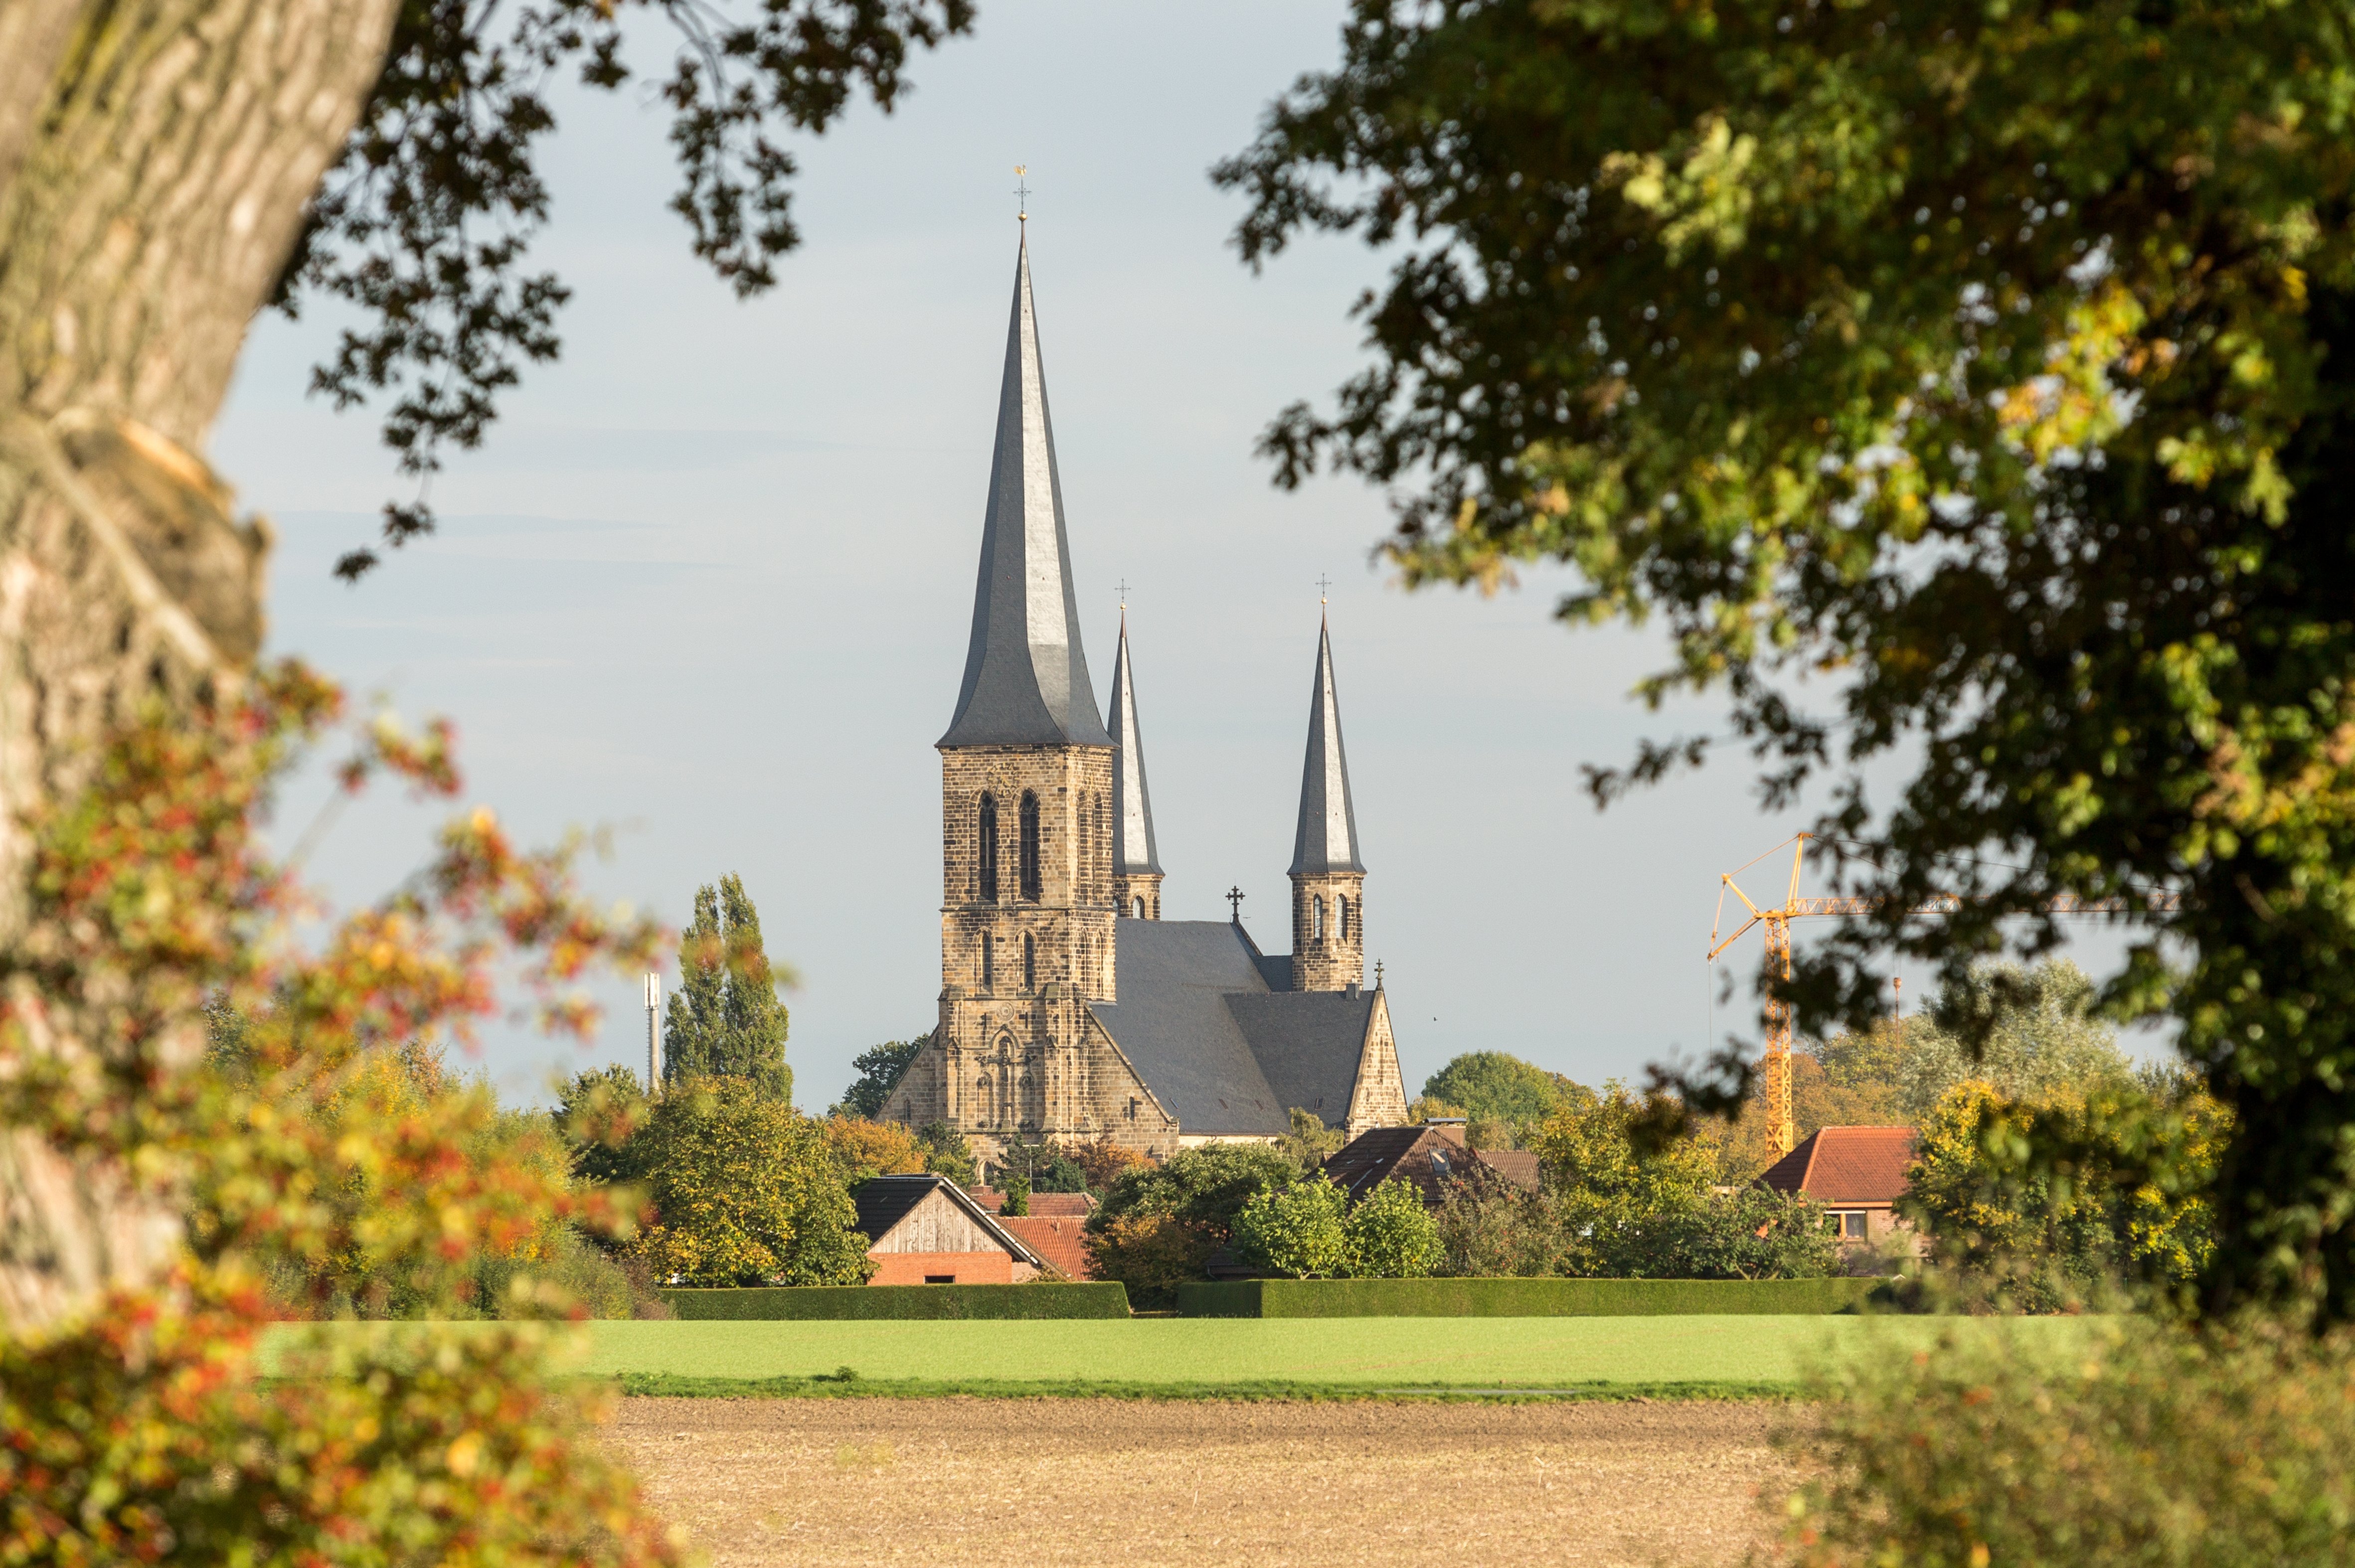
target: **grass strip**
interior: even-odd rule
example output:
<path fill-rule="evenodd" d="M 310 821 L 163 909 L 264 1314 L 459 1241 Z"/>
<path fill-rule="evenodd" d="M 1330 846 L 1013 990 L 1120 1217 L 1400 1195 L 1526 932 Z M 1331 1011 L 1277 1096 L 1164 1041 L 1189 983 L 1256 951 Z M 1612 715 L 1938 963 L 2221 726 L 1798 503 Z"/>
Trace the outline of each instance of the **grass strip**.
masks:
<path fill-rule="evenodd" d="M 1794 1383 L 1704 1380 L 1656 1383 L 1597 1383 L 1556 1388 L 1485 1387 L 1467 1385 L 1357 1385 L 1282 1380 L 1179 1383 L 1080 1379 L 1050 1381 L 959 1379 L 879 1379 L 827 1375 L 753 1379 L 629 1372 L 611 1380 L 624 1396 L 730 1399 L 1113 1399 L 1131 1401 L 1352 1403 L 1361 1402 L 1516 1403 L 1579 1402 L 1636 1403 L 1789 1401 L 1800 1392 Z"/>

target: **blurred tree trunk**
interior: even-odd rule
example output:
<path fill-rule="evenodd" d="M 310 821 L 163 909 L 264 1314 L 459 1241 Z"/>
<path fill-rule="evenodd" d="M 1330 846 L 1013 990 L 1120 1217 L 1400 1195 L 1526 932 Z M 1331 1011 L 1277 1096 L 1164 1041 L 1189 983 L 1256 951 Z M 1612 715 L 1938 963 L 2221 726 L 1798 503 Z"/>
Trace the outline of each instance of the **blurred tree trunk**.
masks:
<path fill-rule="evenodd" d="M 399 0 L 0 0 L 0 1077 L 16 1075 L 23 1051 L 79 1056 L 122 1047 L 90 1022 L 103 997 L 43 995 L 18 962 L 30 921 L 28 820 L 85 782 L 99 738 L 154 696 L 177 705 L 237 681 L 261 647 L 266 530 L 232 517 L 229 494 L 200 456 L 251 316 L 270 295 L 321 175 L 340 148 L 379 71 Z M 112 1158 L 59 1148 L 37 1129 L 0 1125 L 0 1332 L 21 1334 L 61 1322 L 112 1287 L 150 1284 L 171 1265 L 181 1231 L 169 1194 L 142 1196 Z M 202 1046 L 201 1020 L 191 1015 L 161 1046 L 165 1065 L 190 1060 Z"/>

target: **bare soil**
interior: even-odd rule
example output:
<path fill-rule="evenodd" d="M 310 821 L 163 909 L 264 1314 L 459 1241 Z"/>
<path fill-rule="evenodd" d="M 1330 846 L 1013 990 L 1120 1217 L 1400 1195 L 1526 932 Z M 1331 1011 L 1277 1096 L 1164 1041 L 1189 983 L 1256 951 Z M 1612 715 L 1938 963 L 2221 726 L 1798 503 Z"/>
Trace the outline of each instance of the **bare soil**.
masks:
<path fill-rule="evenodd" d="M 1727 1564 L 1770 1537 L 1756 1497 L 1792 1478 L 1769 1436 L 1797 1415 L 1792 1406 L 1738 1403 L 1346 1404 L 944 1399 L 734 1400 L 625 1399 L 608 1440 L 639 1470 L 653 1501 L 724 1568 L 769 1563 L 1015 1565 L 1391 1563 L 1434 1550 L 1456 1564 Z"/>

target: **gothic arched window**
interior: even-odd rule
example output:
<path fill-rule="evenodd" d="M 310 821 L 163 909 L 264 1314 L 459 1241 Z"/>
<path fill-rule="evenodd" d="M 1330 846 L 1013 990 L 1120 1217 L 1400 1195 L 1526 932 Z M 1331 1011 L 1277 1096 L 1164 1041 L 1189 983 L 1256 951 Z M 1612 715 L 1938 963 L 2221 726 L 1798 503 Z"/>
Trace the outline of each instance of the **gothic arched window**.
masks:
<path fill-rule="evenodd" d="M 980 900 L 986 903 L 995 903 L 998 896 L 998 862 L 997 806 L 993 795 L 985 792 L 980 799 L 977 834 Z"/>
<path fill-rule="evenodd" d="M 1142 919 L 1146 917 L 1146 900 L 1141 896 L 1135 898 L 1134 914 L 1135 918 Z"/>
<path fill-rule="evenodd" d="M 1035 903 L 1041 899 L 1039 807 L 1036 794 L 1027 790 L 1022 797 L 1019 809 L 1019 851 L 1018 870 L 1021 899 Z"/>
<path fill-rule="evenodd" d="M 993 1120 L 992 1086 L 990 1077 L 985 1073 L 977 1078 L 975 1086 L 975 1097 L 974 1111 L 975 1120 L 986 1124 Z"/>
<path fill-rule="evenodd" d="M 1349 938 L 1350 907 L 1347 895 L 1336 895 L 1337 932 L 1338 938 L 1346 942 Z"/>
<path fill-rule="evenodd" d="M 981 991 L 987 992 L 994 989 L 993 938 L 990 933 L 984 933 L 981 938 Z"/>
<path fill-rule="evenodd" d="M 1026 991 L 1033 991 L 1037 989 L 1036 969 L 1036 953 L 1034 938 L 1027 933 L 1024 938 L 1023 958 L 1024 961 L 1024 983 Z"/>
<path fill-rule="evenodd" d="M 1320 941 L 1325 938 L 1325 903 L 1321 896 L 1312 898 L 1312 938 Z"/>

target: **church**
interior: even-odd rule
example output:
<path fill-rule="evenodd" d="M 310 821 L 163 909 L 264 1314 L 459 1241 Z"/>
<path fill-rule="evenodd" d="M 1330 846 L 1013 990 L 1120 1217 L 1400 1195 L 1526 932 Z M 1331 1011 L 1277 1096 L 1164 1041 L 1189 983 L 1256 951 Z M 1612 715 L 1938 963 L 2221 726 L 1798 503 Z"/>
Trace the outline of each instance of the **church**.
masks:
<path fill-rule="evenodd" d="M 1365 880 L 1343 741 L 1329 626 L 1318 631 L 1293 863 L 1291 953 L 1263 954 L 1239 920 L 1166 921 L 1129 641 L 1124 614 L 1107 715 L 1100 717 L 1082 644 L 1028 263 L 1027 228 L 1018 263 L 967 658 L 952 722 L 937 743 L 943 771 L 942 985 L 936 1030 L 889 1098 L 882 1117 L 914 1127 L 943 1121 L 964 1133 L 986 1160 L 1007 1139 L 1109 1139 L 1158 1156 L 1209 1141 L 1265 1141 L 1289 1130 L 1289 1111 L 1303 1108 L 1348 1135 L 1405 1120 L 1406 1106 L 1383 988 L 1365 988 Z"/>

